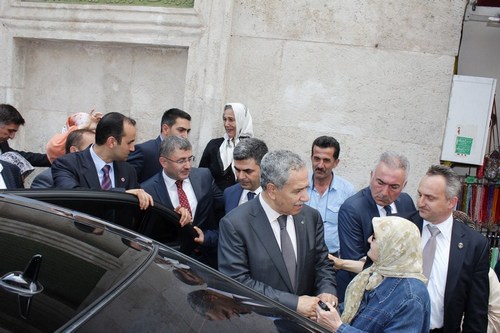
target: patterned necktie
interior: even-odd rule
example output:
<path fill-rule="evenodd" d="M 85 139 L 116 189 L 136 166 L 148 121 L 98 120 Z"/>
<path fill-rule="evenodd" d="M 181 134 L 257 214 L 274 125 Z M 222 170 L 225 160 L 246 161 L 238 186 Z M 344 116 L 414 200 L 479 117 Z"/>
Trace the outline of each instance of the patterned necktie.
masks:
<path fill-rule="evenodd" d="M 287 215 L 282 215 L 277 218 L 280 227 L 281 249 L 283 258 L 289 274 L 290 279 L 292 283 L 292 286 L 295 290 L 296 266 L 296 261 L 295 254 L 291 240 L 286 228 L 287 222 Z"/>
<path fill-rule="evenodd" d="M 101 188 L 104 190 L 110 190 L 112 186 L 110 176 L 109 174 L 111 166 L 107 164 L 105 165 L 104 165 L 102 169 L 103 173 L 102 183 L 101 184 Z"/>
<path fill-rule="evenodd" d="M 253 199 L 254 199 L 255 195 L 255 193 L 253 192 L 248 192 L 247 195 L 247 200 L 249 201 Z"/>
<path fill-rule="evenodd" d="M 429 224 L 427 226 L 431 234 L 431 236 L 425 245 L 423 251 L 423 273 L 425 277 L 429 278 L 431 273 L 434 260 L 437 242 L 436 238 L 440 232 L 438 228 Z"/>
<path fill-rule="evenodd" d="M 185 192 L 184 191 L 182 187 L 183 180 L 177 180 L 175 183 L 177 187 L 179 202 L 180 206 L 185 208 L 188 209 L 189 213 L 192 214 L 190 205 Z"/>
<path fill-rule="evenodd" d="M 385 206 L 383 207 L 386 212 L 386 216 L 388 216 L 392 215 L 392 209 L 390 205 Z"/>

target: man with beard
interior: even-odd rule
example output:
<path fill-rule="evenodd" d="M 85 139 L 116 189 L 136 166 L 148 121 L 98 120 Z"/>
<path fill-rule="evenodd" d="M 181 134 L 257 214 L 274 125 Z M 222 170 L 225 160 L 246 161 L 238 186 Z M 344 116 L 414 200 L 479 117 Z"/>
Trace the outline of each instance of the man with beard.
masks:
<path fill-rule="evenodd" d="M 370 184 L 344 202 L 339 211 L 338 226 L 340 245 L 340 255 L 341 259 L 359 260 L 366 256 L 370 246 L 367 240 L 373 233 L 372 218 L 393 215 L 405 216 L 417 210 L 409 194 L 402 192 L 407 182 L 409 171 L 409 161 L 405 156 L 392 152 L 384 152 L 380 157 L 375 167 L 371 172 Z M 339 301 L 343 301 L 346 287 L 356 274 L 351 272 L 340 270 L 337 275 Z"/>
<path fill-rule="evenodd" d="M 313 208 L 317 209 L 320 213 L 324 223 L 325 241 L 330 254 L 337 257 L 339 249 L 338 224 L 338 214 L 340 207 L 345 200 L 356 193 L 354 186 L 349 182 L 343 178 L 334 174 L 333 169 L 337 167 L 339 163 L 340 146 L 338 141 L 334 138 L 330 136 L 321 136 L 314 140 L 312 145 L 311 158 L 313 173 L 310 177 L 309 189 L 308 190 L 310 200 L 306 203 Z"/>

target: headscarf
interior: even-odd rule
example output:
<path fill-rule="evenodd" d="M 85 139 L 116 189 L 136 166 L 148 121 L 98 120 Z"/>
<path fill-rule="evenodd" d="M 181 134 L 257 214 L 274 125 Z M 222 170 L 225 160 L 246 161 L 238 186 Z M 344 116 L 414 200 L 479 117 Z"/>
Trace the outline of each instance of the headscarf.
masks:
<path fill-rule="evenodd" d="M 233 141 L 228 137 L 227 133 L 224 133 L 224 140 L 221 145 L 219 149 L 221 159 L 223 163 L 223 170 L 225 170 L 232 164 L 233 160 L 233 152 L 234 148 L 238 143 L 241 138 L 246 138 L 253 137 L 253 124 L 251 115 L 248 109 L 244 104 L 240 103 L 227 103 L 224 107 L 231 106 L 235 116 L 236 129 L 236 133 Z"/>
<path fill-rule="evenodd" d="M 348 286 L 346 291 L 345 308 L 341 318 L 344 323 L 350 323 L 357 313 L 365 291 L 374 290 L 386 277 L 407 278 L 415 278 L 427 283 L 427 280 L 422 273 L 422 257 L 421 238 L 419 230 L 415 224 L 403 218 L 395 216 L 390 216 L 386 217 L 376 217 L 372 219 L 373 229 L 377 244 L 379 248 L 378 255 L 378 260 L 370 267 L 364 270 L 355 277 Z"/>

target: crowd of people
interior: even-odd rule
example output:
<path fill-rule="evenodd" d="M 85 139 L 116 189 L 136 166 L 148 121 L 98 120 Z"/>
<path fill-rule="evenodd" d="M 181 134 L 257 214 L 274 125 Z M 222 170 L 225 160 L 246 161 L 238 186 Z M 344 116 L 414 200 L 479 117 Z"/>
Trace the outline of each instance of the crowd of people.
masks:
<path fill-rule="evenodd" d="M 313 141 L 311 148 L 311 171 L 300 156 L 289 150 L 269 151 L 265 142 L 254 137 L 252 118 L 247 107 L 240 103 L 228 103 L 223 108 L 224 136 L 208 142 L 197 168 L 189 138 L 192 117 L 181 109 L 169 109 L 163 113 L 159 137 L 136 145 L 136 121 L 118 112 L 81 114 L 69 117 L 63 132 L 52 137 L 45 154 L 12 150 L 8 143 L 25 121 L 15 107 L 0 103 L 0 189 L 23 188 L 24 178 L 36 167 L 50 167 L 33 179 L 32 188 L 80 188 L 120 191 L 136 196 L 142 210 L 157 202 L 177 212 L 181 226 L 193 226 L 192 247 L 182 248 L 183 252 L 336 332 L 500 332 L 498 308 L 492 311 L 492 304 L 497 304 L 498 277 L 491 280 L 488 240 L 454 215 L 461 187 L 459 177 L 450 167 L 431 165 L 419 183 L 416 203 L 405 190 L 411 165 L 405 156 L 391 151 L 382 153 L 370 172 L 370 185 L 357 192 L 351 183 L 334 172 L 340 161 L 340 143 L 332 136 L 320 136 Z"/>

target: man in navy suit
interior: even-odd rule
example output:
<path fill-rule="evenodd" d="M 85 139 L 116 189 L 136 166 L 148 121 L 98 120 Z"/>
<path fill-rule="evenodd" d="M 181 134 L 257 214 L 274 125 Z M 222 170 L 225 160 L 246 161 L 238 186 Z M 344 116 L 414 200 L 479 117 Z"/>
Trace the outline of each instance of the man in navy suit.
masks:
<path fill-rule="evenodd" d="M 172 108 L 164 112 L 161 121 L 160 135 L 155 139 L 149 140 L 135 146 L 135 150 L 129 155 L 127 162 L 134 166 L 138 177 L 138 181 L 141 183 L 148 179 L 163 169 L 159 161 L 159 156 L 161 142 L 167 137 L 173 135 L 187 138 L 191 130 L 191 116 L 184 111 L 176 108 Z"/>
<path fill-rule="evenodd" d="M 233 154 L 234 159 L 233 163 L 238 183 L 227 188 L 224 190 L 225 214 L 238 206 L 252 199 L 257 195 L 261 193 L 262 189 L 260 185 L 260 164 L 263 157 L 268 151 L 267 145 L 261 140 L 254 138 L 248 138 L 240 141 L 234 149 Z"/>
<path fill-rule="evenodd" d="M 187 254 L 200 261 L 212 267 L 217 268 L 218 220 L 218 210 L 223 211 L 223 197 L 222 193 L 215 183 L 208 168 L 192 168 L 193 159 L 191 143 L 185 138 L 176 136 L 168 136 L 162 142 L 160 148 L 160 162 L 163 170 L 141 184 L 142 188 L 152 195 L 153 199 L 171 209 L 179 210 L 182 206 L 191 212 L 193 226 L 199 236 L 193 239 L 199 245 L 189 249 Z"/>
<path fill-rule="evenodd" d="M 367 240 L 373 234 L 372 217 L 382 217 L 393 214 L 402 215 L 417 210 L 410 196 L 402 192 L 407 182 L 409 167 L 409 161 L 402 155 L 392 152 L 384 152 L 380 157 L 375 167 L 371 172 L 370 185 L 344 201 L 339 210 L 338 221 L 338 227 L 340 246 L 340 255 L 341 259 L 359 260 L 366 256 L 370 246 Z M 337 274 L 339 301 L 343 301 L 346 287 L 356 274 L 341 269 Z"/>
<path fill-rule="evenodd" d="M 140 188 L 134 168 L 126 162 L 129 152 L 134 150 L 134 143 L 136 135 L 135 120 L 116 112 L 112 112 L 103 116 L 96 128 L 95 137 L 95 144 L 80 152 L 64 155 L 55 160 L 51 167 L 54 183 L 54 187 L 70 189 L 75 188 L 104 189 L 110 189 L 126 192 L 137 196 L 141 210 L 153 204 L 153 198 Z"/>
<path fill-rule="evenodd" d="M 457 220 L 453 218 L 453 211 L 457 204 L 459 195 L 462 185 L 458 176 L 452 169 L 438 164 L 430 167 L 426 174 L 421 181 L 418 190 L 418 199 L 417 203 L 420 219 L 417 224 L 422 233 L 422 248 L 424 248 L 424 274 L 428 276 L 429 281 L 427 286 L 431 301 L 431 332 L 486 332 L 488 323 L 489 269 L 489 248 L 487 239 L 483 235 Z M 427 242 L 431 242 L 431 230 L 436 229 L 434 258 L 425 255 Z"/>
<path fill-rule="evenodd" d="M 14 138 L 20 126 L 24 125 L 25 121 L 17 109 L 9 104 L 0 104 L 0 154 L 12 151 L 19 153 L 22 156 L 33 166 L 40 167 L 46 167 L 51 166 L 46 154 L 34 153 L 31 152 L 17 151 L 11 148 L 8 143 L 8 140 Z"/>
<path fill-rule="evenodd" d="M 323 221 L 318 211 L 307 206 L 309 180 L 305 163 L 298 155 L 286 150 L 278 150 L 266 154 L 261 163 L 261 184 L 263 191 L 257 198 L 235 208 L 220 221 L 219 256 L 219 271 L 296 311 L 305 316 L 314 318 L 317 304 L 320 299 L 325 302 L 337 303 L 336 292 L 335 273 L 327 258 L 328 250 L 324 241 Z"/>
<path fill-rule="evenodd" d="M 24 188 L 22 176 L 20 170 L 17 166 L 7 162 L 0 160 L 0 189 L 11 189 Z"/>

